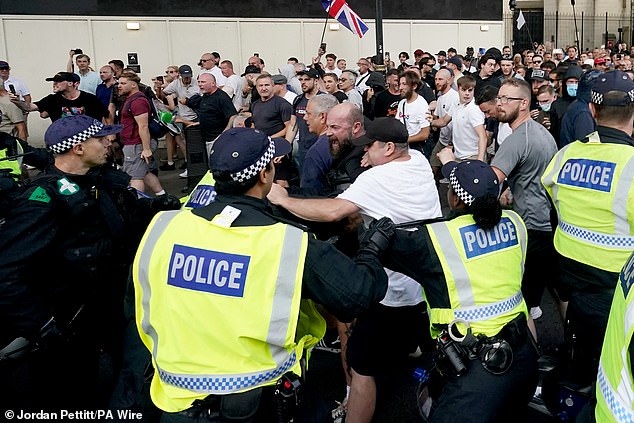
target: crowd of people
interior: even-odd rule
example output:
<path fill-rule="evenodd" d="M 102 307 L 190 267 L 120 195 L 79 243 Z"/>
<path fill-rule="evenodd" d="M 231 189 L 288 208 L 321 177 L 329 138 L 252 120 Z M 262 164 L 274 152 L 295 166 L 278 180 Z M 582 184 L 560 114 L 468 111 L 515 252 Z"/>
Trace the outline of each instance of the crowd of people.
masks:
<path fill-rule="evenodd" d="M 632 252 L 634 248 L 634 73 L 628 45 L 619 42 L 614 49 L 547 49 L 543 44 L 514 54 L 509 46 L 479 51 L 400 52 L 397 62 L 378 56 L 361 57 L 349 68 L 348 61 L 321 49 L 307 62 L 290 57 L 284 65 L 266 67 L 263 58 L 253 55 L 241 75 L 217 52 L 202 54 L 197 64 L 170 65 L 147 85 L 118 59 L 94 71 L 85 52 L 70 49 L 67 69 L 49 77 L 54 93 L 34 102 L 26 83 L 12 75 L 9 63 L 0 60 L 0 283 L 0 371 L 5 404 L 26 410 L 93 409 L 142 409 L 146 421 L 300 421 L 372 422 L 382 376 L 401 370 L 411 356 L 431 355 L 430 401 L 419 404 L 424 421 L 515 421 L 534 395 L 538 380 L 539 335 L 534 320 L 550 318 L 567 334 L 561 380 L 586 394 L 596 383 L 596 391 L 576 421 L 633 421 L 632 389 Z M 345 399 L 324 417 L 302 405 L 300 385 L 311 375 L 306 363 L 313 347 L 339 353 L 347 387 Z M 45 149 L 30 146 L 27 119 L 31 111 L 52 122 L 44 136 Z M 165 192 L 159 172 L 176 172 L 188 181 L 182 202 Z M 206 151 L 207 172 L 196 174 L 186 150 Z M 560 316 L 544 315 L 540 304 L 547 289 L 560 307 Z M 99 370 L 107 356 L 115 376 L 105 382 Z M 164 164 L 158 156 L 159 141 L 166 146 Z"/>

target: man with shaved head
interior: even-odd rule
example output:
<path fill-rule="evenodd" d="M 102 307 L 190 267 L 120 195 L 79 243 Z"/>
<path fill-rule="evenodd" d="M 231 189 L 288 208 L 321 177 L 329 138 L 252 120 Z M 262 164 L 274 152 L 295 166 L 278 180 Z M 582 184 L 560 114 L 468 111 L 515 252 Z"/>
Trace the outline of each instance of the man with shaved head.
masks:
<path fill-rule="evenodd" d="M 223 91 L 218 88 L 214 75 L 210 73 L 201 73 L 198 79 L 198 86 L 201 94 L 195 94 L 189 98 L 179 98 L 180 103 L 186 105 L 195 111 L 199 117 L 200 124 L 203 141 L 208 142 L 212 141 L 226 129 L 230 128 L 234 118 L 237 113 L 230 97 Z"/>
<path fill-rule="evenodd" d="M 458 92 L 452 88 L 454 80 L 449 70 L 442 68 L 436 74 L 435 79 L 435 83 L 438 96 L 436 108 L 433 114 L 433 118 L 442 118 L 457 108 L 460 103 Z M 453 124 L 451 123 L 446 126 L 440 128 L 439 137 L 438 141 L 435 146 L 430 157 L 430 163 L 435 177 L 439 179 L 440 171 L 442 164 L 437 157 L 437 153 L 450 144 L 452 140 L 452 130 Z"/>

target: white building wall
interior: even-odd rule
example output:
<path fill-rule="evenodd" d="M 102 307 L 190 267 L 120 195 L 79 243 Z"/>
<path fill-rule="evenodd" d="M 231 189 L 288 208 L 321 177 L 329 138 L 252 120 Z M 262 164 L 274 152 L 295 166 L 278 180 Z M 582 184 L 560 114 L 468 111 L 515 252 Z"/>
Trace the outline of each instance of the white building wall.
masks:
<path fill-rule="evenodd" d="M 266 69 L 272 73 L 292 55 L 308 63 L 319 45 L 324 25 L 324 20 L 308 19 L 281 19 L 277 21 L 262 19 L 181 18 L 143 18 L 0 15 L 0 60 L 6 60 L 11 64 L 13 76 L 22 79 L 28 84 L 34 100 L 40 99 L 51 92 L 52 83 L 44 82 L 45 78 L 65 69 L 70 49 L 80 48 L 92 58 L 92 68 L 97 69 L 112 59 L 120 59 L 127 63 L 127 52 L 138 53 L 142 81 L 149 84 L 152 76 L 163 75 L 166 65 L 187 63 L 194 67 L 203 52 L 218 51 L 223 58 L 233 61 L 236 73 L 240 74 L 255 51 L 265 60 Z M 433 53 L 452 46 L 463 53 L 467 46 L 479 47 L 502 46 L 504 39 L 503 21 L 420 21 L 384 20 L 384 51 L 389 52 L 394 61 L 400 51 L 413 52 L 417 47 Z M 367 20 L 370 30 L 360 40 L 341 25 L 338 31 L 326 30 L 324 41 L 328 44 L 328 51 L 346 59 L 349 67 L 354 67 L 358 57 L 373 55 L 375 51 L 374 21 Z M 50 121 L 32 113 L 29 118 L 30 143 L 41 146 L 44 132 Z M 126 30 L 127 21 L 140 22 L 140 30 Z"/>

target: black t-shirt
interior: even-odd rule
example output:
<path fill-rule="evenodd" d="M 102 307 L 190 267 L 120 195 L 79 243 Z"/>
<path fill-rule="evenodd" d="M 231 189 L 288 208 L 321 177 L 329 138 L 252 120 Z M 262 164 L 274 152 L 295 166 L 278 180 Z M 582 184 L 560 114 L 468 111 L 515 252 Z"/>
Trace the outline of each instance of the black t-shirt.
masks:
<path fill-rule="evenodd" d="M 343 103 L 344 101 L 348 100 L 348 96 L 342 91 L 339 90 L 332 94 L 339 102 L 339 103 Z"/>
<path fill-rule="evenodd" d="M 230 97 L 223 91 L 218 89 L 214 93 L 201 95 L 197 94 L 188 99 L 186 105 L 195 110 L 199 117 L 202 136 L 203 140 L 207 141 L 211 141 L 217 137 L 226 127 L 230 118 L 237 113 Z"/>
<path fill-rule="evenodd" d="M 40 112 L 47 112 L 50 118 L 53 122 L 63 117 L 75 115 L 86 115 L 94 118 L 100 121 L 104 118 L 108 116 L 108 111 L 99 98 L 92 94 L 80 91 L 80 95 L 76 99 L 72 100 L 67 99 L 58 93 L 48 95 L 39 101 L 35 102 Z"/>
<path fill-rule="evenodd" d="M 381 117 L 395 117 L 397 113 L 398 103 L 400 102 L 401 98 L 400 94 L 392 94 L 387 89 L 377 94 L 373 114 L 374 118 Z"/>
<path fill-rule="evenodd" d="M 252 119 L 255 125 L 255 128 L 265 133 L 269 136 L 277 133 L 283 129 L 286 122 L 290 121 L 292 113 L 292 108 L 291 104 L 280 96 L 275 95 L 265 102 L 261 100 L 254 102 L 251 106 Z"/>

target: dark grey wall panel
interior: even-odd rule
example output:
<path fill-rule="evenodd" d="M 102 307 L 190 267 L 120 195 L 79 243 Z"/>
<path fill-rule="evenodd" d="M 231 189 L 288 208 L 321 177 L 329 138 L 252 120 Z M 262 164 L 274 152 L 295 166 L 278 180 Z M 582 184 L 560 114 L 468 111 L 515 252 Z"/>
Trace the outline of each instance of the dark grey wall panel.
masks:
<path fill-rule="evenodd" d="M 229 17 L 244 18 L 315 18 L 326 17 L 319 0 L 242 0 L 220 1 L 181 0 L 53 0 L 0 0 L 0 14 L 59 15 L 119 16 Z M 383 0 L 383 14 L 386 19 L 502 20 L 502 1 L 495 0 Z M 373 19 L 375 12 L 375 0 L 349 0 L 348 4 L 364 19 Z"/>

